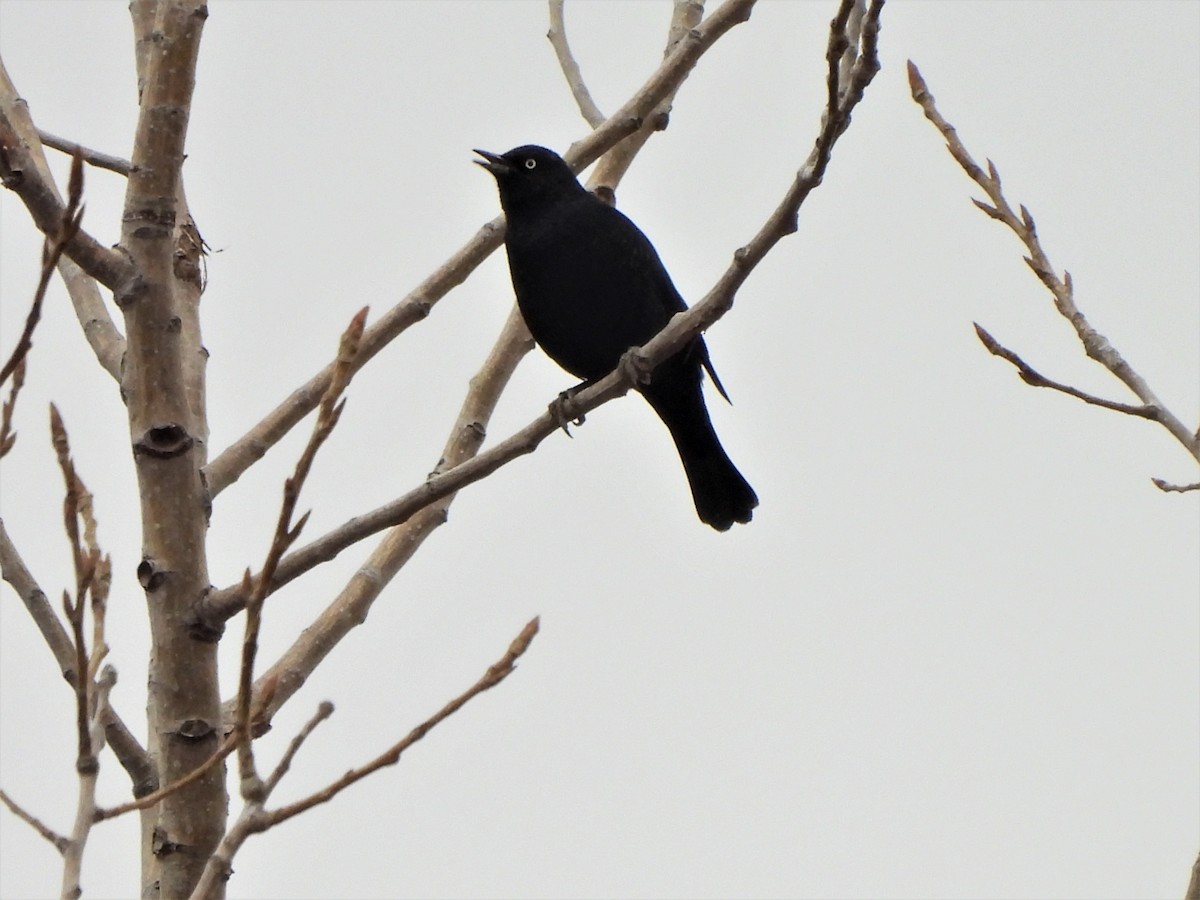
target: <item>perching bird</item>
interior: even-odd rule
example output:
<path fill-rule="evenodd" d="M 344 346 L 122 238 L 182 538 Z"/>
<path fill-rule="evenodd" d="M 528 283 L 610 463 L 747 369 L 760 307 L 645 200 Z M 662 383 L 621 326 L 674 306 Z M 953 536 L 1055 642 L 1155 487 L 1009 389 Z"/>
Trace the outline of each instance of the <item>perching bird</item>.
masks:
<path fill-rule="evenodd" d="M 506 247 L 516 300 L 533 338 L 556 363 L 587 384 L 613 371 L 629 348 L 644 345 L 686 306 L 649 240 L 627 217 L 586 190 L 557 153 L 530 144 L 499 154 L 476 150 L 483 160 L 474 160 L 497 179 L 501 205 L 507 217 Z M 729 400 L 710 362 L 701 337 L 654 369 L 648 382 L 637 388 L 670 431 L 683 465 L 700 520 L 723 532 L 736 522 L 749 523 L 759 498 L 725 453 L 712 426 L 701 389 L 701 366 L 708 372 L 721 395 Z"/>

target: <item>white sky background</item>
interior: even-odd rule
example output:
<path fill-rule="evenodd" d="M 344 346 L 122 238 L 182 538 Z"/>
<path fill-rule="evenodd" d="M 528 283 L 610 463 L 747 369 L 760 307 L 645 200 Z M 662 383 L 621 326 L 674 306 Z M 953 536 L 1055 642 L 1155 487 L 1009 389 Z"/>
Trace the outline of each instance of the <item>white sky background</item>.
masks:
<path fill-rule="evenodd" d="M 969 204 L 975 191 L 909 97 L 903 62 L 912 57 L 973 154 L 996 161 L 1011 200 L 1030 207 L 1052 263 L 1073 273 L 1079 306 L 1187 423 L 1200 410 L 1200 5 L 1193 3 L 897 3 L 884 10 L 881 71 L 799 220 L 708 338 L 734 407 L 709 399 L 724 444 L 763 500 L 752 524 L 721 535 L 698 523 L 669 437 L 637 397 L 615 402 L 459 496 L 442 527 L 275 723 L 258 757 L 269 766 L 322 698 L 339 710 L 308 742 L 276 798 L 292 801 L 382 750 L 475 680 L 535 613 L 543 628 L 515 675 L 433 732 L 395 767 L 246 845 L 237 859 L 229 897 L 659 896 L 1152 898 L 1181 895 L 1200 841 L 1200 525 L 1196 495 L 1160 494 L 1149 480 L 1196 481 L 1196 465 L 1163 428 L 1025 385 L 976 341 L 975 320 L 1049 376 L 1116 400 L 1133 401 L 1083 350 L 1023 261 L 1018 240 Z M 213 457 L 330 357 L 340 330 L 362 304 L 380 315 L 499 211 L 493 180 L 470 164 L 471 150 L 538 142 L 562 150 L 585 132 L 547 41 L 545 3 L 214 3 L 204 33 L 185 173 L 193 214 L 214 253 L 203 303 Z M 824 98 L 824 45 L 835 2 L 765 2 L 706 56 L 618 192 L 619 204 L 653 239 L 685 298 L 698 299 L 767 215 L 810 150 Z M 4 522 L 51 597 L 71 579 L 45 405 L 59 404 L 116 570 L 108 636 L 121 677 L 113 701 L 135 727 L 144 708 L 145 635 L 134 474 L 117 386 L 96 366 L 58 285 L 51 291 L 16 418 L 20 437 L 2 472 Z M 310 537 L 415 485 L 434 466 L 465 389 L 512 303 L 500 252 L 362 372 L 306 492 Z M 128 156 L 136 109 L 132 38 L 125 3 L 0 0 L 0 50 L 39 125 L 97 148 Z M 72 698 L 13 591 L 0 598 L 0 786 L 61 831 L 74 809 Z M 568 32 L 599 106 L 614 111 L 659 63 L 669 3 L 567 4 Z M 222 586 L 261 560 L 306 423 L 216 502 L 209 545 L 212 580 Z M 0 278 L 4 353 L 14 343 L 36 280 L 39 243 L 18 200 L 2 195 Z M 366 544 L 272 598 L 265 613 L 264 666 L 292 641 L 367 554 Z M 48 896 L 59 889 L 59 857 L 25 825 L 0 811 L 0 896 Z M 94 830 L 85 865 L 86 897 L 133 896 L 138 879 L 135 818 Z M 489 430 L 500 438 L 534 418 L 571 379 L 537 353 L 522 365 Z M 85 226 L 104 243 L 117 240 L 123 179 L 89 169 Z M 125 800 L 128 780 L 106 756 L 101 802 Z M 224 643 L 224 680 L 232 692 L 240 618 Z"/>

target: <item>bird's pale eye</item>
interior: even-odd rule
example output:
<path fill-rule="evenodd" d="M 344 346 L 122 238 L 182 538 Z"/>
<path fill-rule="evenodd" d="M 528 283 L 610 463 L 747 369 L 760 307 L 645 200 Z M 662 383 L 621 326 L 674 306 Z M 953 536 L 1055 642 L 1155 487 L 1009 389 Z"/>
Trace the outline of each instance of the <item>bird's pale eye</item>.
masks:
<path fill-rule="evenodd" d="M 525 168 L 531 170 L 535 168 L 537 164 L 536 160 L 532 158 L 527 158 L 524 162 Z"/>

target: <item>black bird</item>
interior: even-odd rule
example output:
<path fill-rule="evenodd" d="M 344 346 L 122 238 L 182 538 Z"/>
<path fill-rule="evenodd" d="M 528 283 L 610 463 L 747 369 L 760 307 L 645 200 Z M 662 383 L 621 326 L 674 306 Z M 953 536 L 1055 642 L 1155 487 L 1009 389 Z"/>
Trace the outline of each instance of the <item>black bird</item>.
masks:
<path fill-rule="evenodd" d="M 555 362 L 587 384 L 613 371 L 629 348 L 644 345 L 686 306 L 651 243 L 632 221 L 585 189 L 556 152 L 529 144 L 501 154 L 475 150 L 484 160 L 474 160 L 495 176 L 507 222 L 506 247 L 517 304 L 534 339 Z M 725 453 L 712 426 L 701 389 L 701 366 L 708 372 L 721 395 L 729 400 L 712 366 L 701 337 L 654 369 L 648 382 L 637 388 L 668 428 L 680 456 L 700 519 L 719 531 L 750 521 L 759 498 Z"/>

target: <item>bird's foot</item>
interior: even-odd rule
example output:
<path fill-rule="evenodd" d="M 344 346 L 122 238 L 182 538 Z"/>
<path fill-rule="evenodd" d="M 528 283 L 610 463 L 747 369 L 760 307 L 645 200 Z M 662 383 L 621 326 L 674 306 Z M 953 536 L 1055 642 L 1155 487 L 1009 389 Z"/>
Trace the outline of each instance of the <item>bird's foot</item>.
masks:
<path fill-rule="evenodd" d="M 621 356 L 617 368 L 628 381 L 635 387 L 649 383 L 651 379 L 652 368 L 642 351 L 640 347 L 631 347 Z"/>
<path fill-rule="evenodd" d="M 549 404 L 548 411 L 558 425 L 568 437 L 572 437 L 568 425 L 573 424 L 580 427 L 585 421 L 584 414 L 572 415 L 573 411 L 571 407 L 573 398 L 583 385 L 561 391 L 556 399 Z"/>

